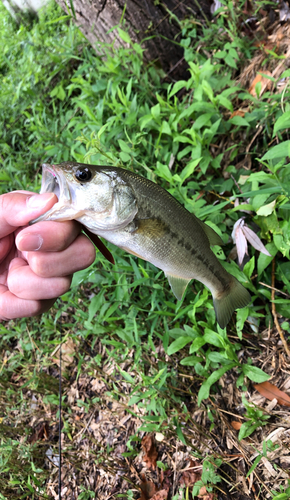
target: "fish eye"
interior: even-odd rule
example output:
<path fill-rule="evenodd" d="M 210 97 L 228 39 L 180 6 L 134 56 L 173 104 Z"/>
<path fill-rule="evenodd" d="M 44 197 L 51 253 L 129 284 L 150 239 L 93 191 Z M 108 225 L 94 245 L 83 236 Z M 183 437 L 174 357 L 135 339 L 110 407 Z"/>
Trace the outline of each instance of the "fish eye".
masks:
<path fill-rule="evenodd" d="M 90 169 L 86 167 L 85 168 L 81 168 L 76 171 L 75 176 L 76 179 L 81 182 L 86 182 L 90 181 L 92 177 L 92 173 Z"/>

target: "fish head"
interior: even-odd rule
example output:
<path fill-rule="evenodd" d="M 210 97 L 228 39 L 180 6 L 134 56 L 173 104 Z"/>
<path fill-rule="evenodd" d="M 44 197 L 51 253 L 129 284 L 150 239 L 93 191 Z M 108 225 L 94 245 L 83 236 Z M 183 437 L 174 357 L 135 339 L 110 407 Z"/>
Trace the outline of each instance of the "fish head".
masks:
<path fill-rule="evenodd" d="M 137 203 L 133 190 L 122 178 L 118 173 L 118 169 L 111 167 L 106 167 L 69 162 L 65 162 L 58 165 L 42 164 L 42 181 L 40 193 L 54 192 L 58 199 L 56 204 L 44 214 L 30 222 L 30 224 L 42 221 L 49 221 L 53 220 L 64 221 L 73 219 L 79 221 L 91 231 L 97 234 L 98 230 L 112 230 L 124 227 L 132 221 L 137 212 Z"/>

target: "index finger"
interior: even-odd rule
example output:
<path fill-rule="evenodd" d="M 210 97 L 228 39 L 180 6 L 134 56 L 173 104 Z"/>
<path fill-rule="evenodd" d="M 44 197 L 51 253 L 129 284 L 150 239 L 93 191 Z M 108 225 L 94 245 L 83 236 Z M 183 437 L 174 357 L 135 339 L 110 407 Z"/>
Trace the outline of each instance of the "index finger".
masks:
<path fill-rule="evenodd" d="M 15 191 L 0 196 L 0 239 L 15 231 L 16 228 L 26 226 L 29 222 L 31 220 L 41 215 L 51 208 L 58 200 L 56 195 L 52 193 L 37 194 L 27 191 Z"/>

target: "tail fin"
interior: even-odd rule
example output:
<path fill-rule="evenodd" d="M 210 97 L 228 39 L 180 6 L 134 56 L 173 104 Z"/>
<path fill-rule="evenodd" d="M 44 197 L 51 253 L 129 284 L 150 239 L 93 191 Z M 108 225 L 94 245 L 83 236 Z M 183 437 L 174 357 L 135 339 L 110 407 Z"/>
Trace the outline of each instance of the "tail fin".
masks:
<path fill-rule="evenodd" d="M 251 301 L 251 297 L 248 291 L 239 283 L 237 279 L 232 276 L 231 279 L 230 285 L 224 292 L 213 298 L 213 302 L 218 324 L 219 324 L 221 328 L 225 328 L 229 321 L 233 313 L 236 309 L 244 307 Z"/>

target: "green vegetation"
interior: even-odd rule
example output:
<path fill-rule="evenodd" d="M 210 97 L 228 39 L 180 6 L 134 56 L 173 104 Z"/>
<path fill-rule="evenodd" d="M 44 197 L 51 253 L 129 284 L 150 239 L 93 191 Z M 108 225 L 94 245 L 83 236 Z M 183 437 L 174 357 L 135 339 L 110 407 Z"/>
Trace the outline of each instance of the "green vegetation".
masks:
<path fill-rule="evenodd" d="M 100 395 L 77 397 L 77 405 L 83 416 L 89 414 L 109 399 L 113 405 L 121 404 L 138 422 L 137 429 L 126 437 L 127 447 L 121 456 L 131 461 L 139 454 L 142 432 L 157 432 L 179 441 L 195 459 L 207 459 L 201 480 L 194 486 L 194 496 L 204 484 L 209 492 L 227 478 L 219 469 L 224 460 L 219 450 L 210 455 L 193 442 L 192 428 L 204 437 L 220 430 L 221 414 L 217 409 L 221 390 L 220 379 L 227 377 L 244 393 L 252 382 L 260 383 L 275 375 L 263 347 L 259 346 L 263 331 L 273 327 L 272 302 L 283 319 L 282 327 L 286 337 L 289 330 L 290 258 L 290 143 L 287 130 L 290 126 L 290 86 L 278 94 L 274 77 L 272 90 L 263 91 L 259 82 L 254 96 L 235 82 L 241 68 L 254 54 L 253 44 L 237 30 L 236 17 L 240 7 L 230 3 L 222 9 L 216 23 L 204 28 L 187 19 L 181 27 L 185 58 L 189 65 L 188 80 L 172 82 L 154 66 L 143 63 L 141 46 L 132 43 L 123 27 L 116 28 L 127 43 L 129 48 L 99 47 L 97 56 L 73 23 L 53 4 L 30 26 L 15 26 L 0 3 L 1 27 L 0 71 L 2 79 L 0 90 L 1 157 L 0 192 L 18 189 L 40 190 L 40 163 L 72 160 L 95 164 L 110 164 L 130 169 L 162 185 L 190 211 L 213 227 L 223 239 L 225 246 L 215 250 L 225 267 L 250 291 L 253 302 L 233 316 L 227 331 L 217 326 L 210 293 L 198 281 L 190 285 L 183 302 L 176 301 L 163 274 L 153 266 L 108 245 L 117 263 L 113 267 L 98 252 L 96 263 L 89 269 L 76 274 L 70 291 L 59 299 L 54 309 L 40 318 L 15 321 L 0 325 L 0 498 L 51 498 L 44 484 L 51 471 L 43 466 L 47 447 L 40 438 L 31 440 L 35 433 L 34 411 L 43 420 L 50 411 L 50 427 L 56 423 L 58 399 L 58 370 L 51 352 L 59 345 L 61 329 L 65 341 L 73 340 L 72 364 L 67 366 L 64 375 L 64 416 L 63 433 L 68 442 L 64 459 L 81 468 L 75 453 L 79 446 L 73 442 L 76 423 L 71 420 L 73 411 L 66 395 L 72 382 L 84 375 L 102 380 L 107 390 Z M 235 261 L 226 259 L 234 245 L 230 237 L 235 223 L 242 217 L 257 232 L 271 256 L 265 255 L 248 245 L 249 258 L 242 271 Z M 240 439 L 254 435 L 258 428 L 268 425 L 269 416 L 261 409 L 244 403 L 247 421 L 240 430 Z M 108 445 L 107 451 L 96 447 L 91 452 L 95 462 L 105 464 L 112 451 Z M 272 498 L 287 498 L 288 490 L 281 479 L 281 491 L 272 489 Z M 206 415 L 202 428 L 193 416 L 192 404 Z M 77 498 L 96 498 L 84 484 Z M 281 292 L 271 297 L 273 258 L 276 271 L 274 288 Z M 251 470 L 257 469 L 267 451 L 266 443 Z M 136 490 L 128 483 L 127 498 L 137 498 Z M 57 454 L 57 438 L 50 445 Z M 288 69 L 278 79 L 289 78 Z M 267 349 L 277 352 L 268 342 Z"/>

